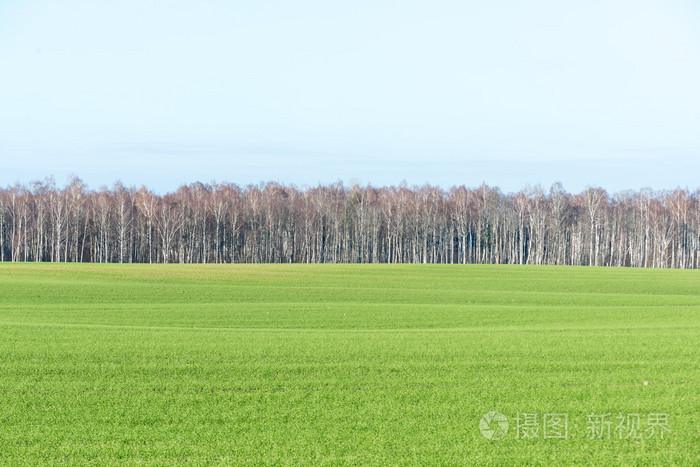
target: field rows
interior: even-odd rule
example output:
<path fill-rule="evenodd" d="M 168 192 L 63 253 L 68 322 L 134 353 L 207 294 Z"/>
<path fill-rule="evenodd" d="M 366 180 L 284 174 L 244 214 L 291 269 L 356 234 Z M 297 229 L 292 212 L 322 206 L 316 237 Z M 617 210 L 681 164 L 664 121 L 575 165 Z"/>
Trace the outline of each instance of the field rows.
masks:
<path fill-rule="evenodd" d="M 697 271 L 581 268 L 483 266 L 292 265 L 71 265 L 0 264 L 0 463 L 209 463 L 434 464 L 475 463 L 691 465 L 698 462 L 700 407 L 700 275 Z M 588 439 L 588 415 L 667 413 L 669 434 L 639 439 Z M 566 439 L 515 439 L 514 417 L 519 413 L 567 413 L 570 430 Z M 511 431 L 501 440 L 487 440 L 478 429 L 481 416 L 494 409 L 509 417 Z"/>

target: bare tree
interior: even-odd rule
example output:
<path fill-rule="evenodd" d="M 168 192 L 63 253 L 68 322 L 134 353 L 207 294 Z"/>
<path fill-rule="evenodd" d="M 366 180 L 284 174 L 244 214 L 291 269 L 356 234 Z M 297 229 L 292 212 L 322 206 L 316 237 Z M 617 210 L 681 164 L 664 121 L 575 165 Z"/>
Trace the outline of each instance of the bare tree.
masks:
<path fill-rule="evenodd" d="M 341 183 L 304 189 L 273 183 L 252 185 L 243 189 L 231 184 L 192 184 L 160 197 L 143 187 L 138 191 L 118 183 L 111 189 L 89 190 L 79 178 L 73 178 L 65 188 L 58 188 L 52 179 L 0 189 L 0 260 L 23 261 L 164 262 L 331 262 L 555 264 L 695 268 L 700 267 L 700 191 L 677 190 L 661 193 L 628 191 L 611 195 L 596 187 L 574 196 L 566 193 L 560 183 L 553 185 L 547 194 L 539 186 L 508 195 L 485 185 L 472 189 L 461 186 L 445 191 L 435 186 L 347 187 Z"/>
<path fill-rule="evenodd" d="M 160 238 L 161 254 L 161 259 L 165 264 L 170 262 L 175 245 L 174 244 L 176 237 L 182 227 L 184 220 L 180 214 L 181 208 L 173 195 L 166 195 L 160 202 L 156 210 L 155 220 Z"/>

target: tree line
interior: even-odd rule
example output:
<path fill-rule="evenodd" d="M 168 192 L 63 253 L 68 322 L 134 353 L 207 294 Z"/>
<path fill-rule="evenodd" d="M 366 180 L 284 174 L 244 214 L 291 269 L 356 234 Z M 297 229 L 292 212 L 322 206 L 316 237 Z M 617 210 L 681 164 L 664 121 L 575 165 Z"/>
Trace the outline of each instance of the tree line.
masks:
<path fill-rule="evenodd" d="M 570 194 L 558 183 L 546 191 L 538 186 L 507 194 L 486 185 L 475 188 L 454 187 L 447 190 L 428 185 L 408 188 L 405 184 L 390 187 L 346 186 L 341 183 L 302 189 L 273 182 L 243 187 L 228 183 L 214 184 L 193 183 L 161 196 L 145 188 L 129 188 L 118 182 L 110 189 L 91 190 L 77 177 L 61 188 L 51 179 L 0 189 L 0 261 L 100 262 L 105 263 L 444 263 L 537 264 L 689 268 L 700 268 L 700 191 L 681 190 L 654 192 L 648 189 L 610 194 L 600 188 L 589 188 L 579 194 Z"/>

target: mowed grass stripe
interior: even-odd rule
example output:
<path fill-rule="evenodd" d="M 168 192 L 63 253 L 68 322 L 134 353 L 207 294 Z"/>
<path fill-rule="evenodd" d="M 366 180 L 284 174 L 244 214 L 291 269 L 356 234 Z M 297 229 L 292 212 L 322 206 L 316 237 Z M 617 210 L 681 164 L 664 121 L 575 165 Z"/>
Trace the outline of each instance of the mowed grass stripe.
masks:
<path fill-rule="evenodd" d="M 671 305 L 700 306 L 700 299 L 697 295 L 673 294 L 597 293 L 571 293 L 516 291 L 495 291 L 463 288 L 459 289 L 380 289 L 309 288 L 278 287 L 214 287 L 193 285 L 176 287 L 171 286 L 159 287 L 140 284 L 122 286 L 118 284 L 105 284 L 48 286 L 42 283 L 37 289 L 30 284 L 17 284 L 2 297 L 4 304 L 24 304 L 29 297 L 38 303 L 93 304 L 126 303 L 186 303 L 197 304 L 220 303 L 291 303 L 305 301 L 311 303 L 342 303 L 370 304 L 377 303 L 434 304 L 507 304 L 540 305 L 661 306 Z"/>
<path fill-rule="evenodd" d="M 562 268 L 554 266 L 508 266 L 509 270 L 497 265 L 469 265 L 472 274 L 464 274 L 465 266 L 459 265 L 360 265 L 363 274 L 345 272 L 346 265 L 293 265 L 293 273 L 277 265 L 236 265 L 234 270 L 224 265 L 159 265 L 161 272 L 145 265 L 83 265 L 65 264 L 60 274 L 42 274 L 41 281 L 45 283 L 94 283 L 105 285 L 113 278 L 120 284 L 145 284 L 154 283 L 160 286 L 192 285 L 219 286 L 307 287 L 318 288 L 395 288 L 401 290 L 418 288 L 465 289 L 488 290 L 566 292 L 578 293 L 631 292 L 637 294 L 682 294 L 697 295 L 698 271 L 633 269 L 622 269 L 608 268 L 566 267 L 567 274 L 561 274 Z M 44 269 L 45 265 L 30 263 L 8 264 L 6 279 L 19 282 L 25 279 L 32 284 L 36 283 L 35 267 Z M 527 271 L 538 271 L 529 275 Z"/>
<path fill-rule="evenodd" d="M 274 304 L 247 304 L 217 304 L 194 307 L 186 304 L 168 305 L 70 305 L 41 305 L 7 306 L 0 307 L 0 322 L 42 323 L 109 324 L 119 325 L 248 328 L 297 328 L 341 330 L 348 329 L 431 329 L 435 328 L 478 329 L 515 328 L 534 327 L 538 329 L 550 329 L 623 327 L 630 328 L 630 321 L 639 321 L 635 326 L 673 326 L 697 328 L 700 323 L 687 320 L 697 315 L 697 308 L 688 306 L 666 307 L 662 310 L 657 307 L 568 307 L 564 313 L 560 307 L 551 306 L 544 307 L 504 305 L 431 305 L 375 304 L 359 307 L 355 304 L 306 304 L 302 303 Z"/>
<path fill-rule="evenodd" d="M 413 333 L 428 332 L 432 333 L 439 332 L 491 333 L 520 331 L 540 333 L 544 331 L 550 331 L 563 332 L 568 331 L 589 332 L 617 332 L 621 329 L 630 332 L 634 331 L 628 326 L 603 326 L 567 327 L 555 326 L 544 328 L 540 326 L 534 327 L 524 327 L 520 326 L 479 328 L 377 328 L 370 329 L 360 328 L 316 328 L 248 327 L 218 327 L 174 325 L 166 326 L 114 324 L 64 323 L 27 322 L 0 322 L 0 327 L 10 327 L 14 326 L 35 327 L 90 328 L 117 328 L 162 331 L 170 330 L 183 331 L 197 331 L 238 332 L 242 331 L 253 332 L 280 332 L 337 333 L 351 332 L 358 333 L 397 333 L 404 332 Z M 656 330 L 660 328 L 676 332 L 678 337 L 684 334 L 691 336 L 697 335 L 695 331 L 689 330 L 687 326 L 664 323 L 659 325 L 636 326 L 633 330 Z"/>

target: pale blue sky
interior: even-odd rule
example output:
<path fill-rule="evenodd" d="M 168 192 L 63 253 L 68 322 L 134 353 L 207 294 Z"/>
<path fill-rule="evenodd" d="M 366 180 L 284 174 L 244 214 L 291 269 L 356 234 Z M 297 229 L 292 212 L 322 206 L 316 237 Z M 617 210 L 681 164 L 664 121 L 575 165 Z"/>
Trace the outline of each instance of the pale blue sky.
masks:
<path fill-rule="evenodd" d="M 0 0 L 0 186 L 53 176 L 62 184 L 74 172 L 95 188 L 121 179 L 126 185 L 146 185 L 162 192 L 193 181 L 228 181 L 244 184 L 268 179 L 303 186 L 340 180 L 381 185 L 401 183 L 475 186 L 485 182 L 511 192 L 529 184 L 560 182 L 571 192 L 596 184 L 609 189 L 700 187 L 700 5 L 692 0 L 478 1 L 305 1 L 103 1 L 27 2 Z"/>

